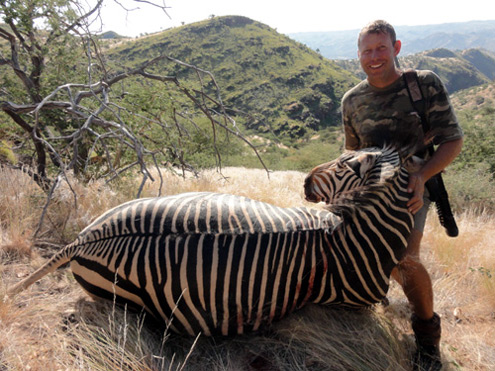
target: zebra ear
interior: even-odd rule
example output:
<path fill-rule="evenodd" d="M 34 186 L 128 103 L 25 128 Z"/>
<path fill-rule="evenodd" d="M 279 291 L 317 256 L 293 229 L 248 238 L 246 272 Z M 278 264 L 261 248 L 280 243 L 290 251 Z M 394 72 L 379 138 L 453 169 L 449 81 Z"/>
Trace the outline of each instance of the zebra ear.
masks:
<path fill-rule="evenodd" d="M 365 175 L 371 168 L 374 165 L 376 157 L 371 154 L 363 154 L 353 158 L 345 162 L 345 165 L 361 178 L 363 178 Z"/>
<path fill-rule="evenodd" d="M 357 157 L 345 163 L 346 167 L 353 171 L 355 173 L 361 178 L 362 178 L 361 173 L 361 164 Z"/>

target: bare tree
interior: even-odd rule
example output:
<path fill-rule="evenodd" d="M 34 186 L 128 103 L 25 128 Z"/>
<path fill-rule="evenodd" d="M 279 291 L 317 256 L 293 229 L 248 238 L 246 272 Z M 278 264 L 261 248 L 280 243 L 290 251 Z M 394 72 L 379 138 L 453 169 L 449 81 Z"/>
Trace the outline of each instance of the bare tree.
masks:
<path fill-rule="evenodd" d="M 209 137 L 214 148 L 217 166 L 221 167 L 221 158 L 217 146 L 218 132 L 239 138 L 252 148 L 264 166 L 256 150 L 237 128 L 236 123 L 223 104 L 218 86 L 213 75 L 209 72 L 166 55 L 161 55 L 131 67 L 110 62 L 104 50 L 105 46 L 90 29 L 95 29 L 95 22 L 101 21 L 100 10 L 104 0 L 99 0 L 91 7 L 85 9 L 79 0 L 54 1 L 50 0 L 2 0 L 0 4 L 0 15 L 4 23 L 0 25 L 0 67 L 3 88 L 0 92 L 0 132 L 10 139 L 19 161 L 7 166 L 27 172 L 47 193 L 46 211 L 59 180 L 67 179 L 67 171 L 89 178 L 89 168 L 99 168 L 98 175 L 111 181 L 126 172 L 139 170 L 142 181 L 137 192 L 138 198 L 146 181 L 154 179 L 149 167 L 156 167 L 161 187 L 161 167 L 172 160 L 184 169 L 193 169 L 184 158 L 184 144 L 191 136 L 191 127 Z M 157 73 L 157 65 L 171 63 L 194 72 L 197 81 L 193 84 L 181 82 L 177 77 Z M 143 103 L 153 99 L 153 93 L 173 92 L 174 96 L 180 96 L 179 102 L 144 110 Z M 151 1 L 135 0 L 146 4 L 166 13 L 166 4 Z M 141 85 L 145 98 L 134 90 Z M 199 116 L 203 122 L 202 126 L 195 122 Z M 205 132 L 204 119 L 210 124 Z M 43 222 L 43 216 L 38 227 L 38 232 Z"/>
<path fill-rule="evenodd" d="M 82 174 L 97 159 L 106 166 L 105 176 L 111 180 L 128 170 L 138 168 L 142 176 L 138 197 L 146 180 L 153 179 L 148 167 L 160 167 L 158 158 L 173 158 L 184 168 L 190 167 L 184 159 L 181 139 L 189 135 L 184 121 L 197 127 L 189 110 L 199 112 L 210 121 L 210 136 L 215 147 L 218 128 L 239 138 L 255 149 L 238 130 L 234 119 L 229 115 L 222 101 L 219 88 L 212 74 L 198 67 L 185 63 L 166 55 L 160 55 L 135 67 L 110 66 L 100 41 L 89 29 L 99 20 L 103 0 L 99 0 L 93 7 L 85 10 L 78 0 L 66 0 L 62 3 L 49 0 L 0 1 L 0 15 L 6 23 L 0 26 L 0 38 L 4 40 L 1 46 L 0 63 L 5 87 L 0 100 L 0 108 L 18 128 L 11 131 L 16 150 L 24 155 L 15 166 L 28 172 L 48 192 L 54 185 L 53 180 L 71 170 Z M 130 97 L 136 79 L 161 84 L 164 90 L 174 89 L 191 105 L 184 111 L 171 106 L 167 120 L 142 110 Z M 175 77 L 156 73 L 156 66 L 166 61 L 194 71 L 197 78 L 196 85 L 185 84 Z M 144 132 L 137 132 L 129 122 L 130 118 L 156 130 L 161 130 L 165 136 L 173 135 L 177 140 L 173 143 L 153 143 L 156 138 Z M 166 13 L 165 4 L 137 0 L 158 8 Z M 132 160 L 120 161 L 123 148 Z M 221 165 L 219 152 L 216 150 L 218 165 Z M 214 88 L 207 93 L 205 84 Z"/>

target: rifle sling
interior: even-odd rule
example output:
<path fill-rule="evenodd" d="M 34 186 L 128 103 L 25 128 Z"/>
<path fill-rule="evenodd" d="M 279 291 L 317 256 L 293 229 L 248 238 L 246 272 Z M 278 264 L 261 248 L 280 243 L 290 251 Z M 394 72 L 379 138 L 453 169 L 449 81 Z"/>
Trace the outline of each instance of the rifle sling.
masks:
<path fill-rule="evenodd" d="M 435 192 L 429 189 L 430 193 L 430 198 L 436 203 L 438 215 L 442 226 L 444 226 L 449 236 L 456 237 L 459 232 L 453 215 L 450 206 L 448 199 L 448 195 L 440 173 L 439 173 L 427 182 L 424 186 L 433 186 L 434 182 L 436 183 Z M 412 69 L 408 69 L 404 71 L 403 76 L 410 100 L 415 110 L 420 116 L 424 136 L 430 130 L 430 126 L 426 116 L 426 102 L 420 87 L 418 76 L 416 71 Z M 428 151 L 430 156 L 433 156 L 434 152 L 433 143 L 428 146 Z"/>
<path fill-rule="evenodd" d="M 420 85 L 417 73 L 414 69 L 408 69 L 404 71 L 403 76 L 408 93 L 411 103 L 416 111 L 420 117 L 423 131 L 424 136 L 430 129 L 429 123 L 426 117 L 426 104 Z M 431 157 L 433 155 L 434 151 L 433 145 L 431 143 L 428 147 L 428 151 Z"/>

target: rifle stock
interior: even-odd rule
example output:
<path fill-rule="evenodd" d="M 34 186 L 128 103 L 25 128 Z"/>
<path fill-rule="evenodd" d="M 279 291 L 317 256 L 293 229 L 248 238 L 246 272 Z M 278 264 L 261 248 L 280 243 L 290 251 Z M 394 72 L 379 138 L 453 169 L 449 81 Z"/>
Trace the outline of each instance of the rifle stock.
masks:
<path fill-rule="evenodd" d="M 459 231 L 455 219 L 453 215 L 449 201 L 448 194 L 445 187 L 441 174 L 437 174 L 427 181 L 425 185 L 430 193 L 430 197 L 431 201 L 435 202 L 436 207 L 438 216 L 441 224 L 446 230 L 447 235 L 451 237 L 458 237 Z"/>

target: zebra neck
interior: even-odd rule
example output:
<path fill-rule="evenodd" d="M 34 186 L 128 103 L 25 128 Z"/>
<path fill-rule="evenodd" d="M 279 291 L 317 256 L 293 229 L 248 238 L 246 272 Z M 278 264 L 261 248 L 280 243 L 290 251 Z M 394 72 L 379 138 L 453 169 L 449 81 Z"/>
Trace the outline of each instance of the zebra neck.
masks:
<path fill-rule="evenodd" d="M 364 198 L 359 200 L 357 206 L 351 208 L 345 216 L 341 225 L 332 233 L 327 233 L 325 239 L 326 261 L 321 265 L 326 267 L 325 278 L 319 295 L 314 297 L 314 302 L 326 304 L 345 304 L 351 306 L 365 306 L 379 302 L 387 293 L 391 271 L 404 256 L 412 225 L 412 215 L 408 212 L 406 204 L 409 198 L 407 191 L 408 176 L 406 171 L 401 173 L 394 182 L 377 190 L 367 193 Z"/>

